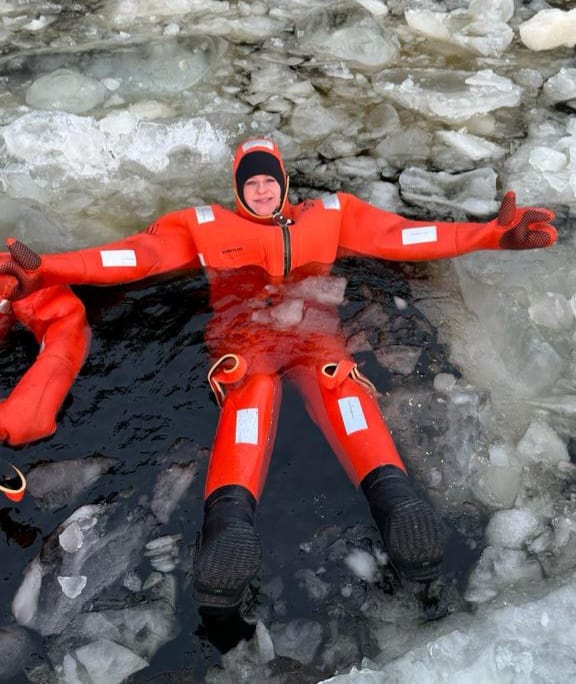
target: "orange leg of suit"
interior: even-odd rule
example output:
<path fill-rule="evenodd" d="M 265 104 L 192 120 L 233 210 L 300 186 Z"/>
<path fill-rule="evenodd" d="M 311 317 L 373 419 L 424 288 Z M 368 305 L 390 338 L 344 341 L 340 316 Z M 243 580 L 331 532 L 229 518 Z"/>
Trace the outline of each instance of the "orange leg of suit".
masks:
<path fill-rule="evenodd" d="M 289 371 L 288 377 L 298 388 L 305 399 L 308 413 L 322 431 L 352 482 L 358 487 L 366 475 L 379 466 L 392 465 L 406 472 L 368 382 L 356 373 L 354 363 L 346 361 L 336 364 L 311 367 L 298 365 Z M 258 373 L 243 378 L 240 382 L 227 388 L 213 445 L 205 490 L 206 498 L 221 486 L 238 485 L 247 488 L 258 501 L 263 490 L 275 438 L 281 394 L 280 377 Z"/>
<path fill-rule="evenodd" d="M 405 468 L 398 453 L 374 395 L 374 390 L 369 382 L 358 372 L 354 363 L 348 359 L 316 367 L 297 366 L 289 372 L 289 377 L 299 389 L 305 400 L 308 413 L 322 431 L 351 481 L 358 487 L 368 473 L 381 466 L 393 465 L 405 472 Z"/>
<path fill-rule="evenodd" d="M 209 380 L 222 409 L 211 454 L 206 485 L 202 543 L 196 566 L 195 593 L 203 611 L 237 609 L 249 583 L 258 572 L 262 555 L 259 537 L 254 526 L 255 512 L 265 482 L 276 432 L 283 376 L 296 385 L 305 400 L 308 413 L 324 434 L 350 479 L 365 494 L 394 566 L 412 579 L 424 580 L 437 576 L 443 550 L 443 527 L 433 510 L 414 490 L 382 416 L 371 383 L 359 373 L 338 336 L 311 334 L 300 336 L 259 329 L 250 346 L 242 344 L 244 355 L 225 354 L 210 370 Z M 230 340 L 229 336 L 221 334 L 220 340 Z"/>
<path fill-rule="evenodd" d="M 264 485 L 275 435 L 281 395 L 280 377 L 261 372 L 249 373 L 245 358 L 229 355 L 214 364 L 209 374 L 210 383 L 221 406 L 221 412 L 212 450 L 205 489 L 204 521 L 202 531 L 202 545 L 195 567 L 195 591 L 202 611 L 222 611 L 238 605 L 249 582 L 259 570 L 262 558 L 260 540 L 254 526 L 255 509 Z"/>
<path fill-rule="evenodd" d="M 358 487 L 367 474 L 380 466 L 391 465 L 405 469 L 380 411 L 372 384 L 360 374 L 347 352 L 341 336 L 302 330 L 278 330 L 244 323 L 244 327 L 224 324 L 215 338 L 242 347 L 242 355 L 226 354 L 214 365 L 209 377 L 222 409 L 211 455 L 205 493 L 208 498 L 219 486 L 238 485 L 249 490 L 256 500 L 260 498 L 267 473 L 275 436 L 281 393 L 280 379 L 283 375 L 296 386 L 304 398 L 309 415 L 322 431 L 354 485 Z M 221 318 L 212 324 L 223 324 Z"/>
<path fill-rule="evenodd" d="M 242 378 L 237 384 L 226 389 L 216 434 L 213 444 L 205 490 L 206 499 L 218 488 L 228 485 L 239 485 L 249 490 L 256 500 L 260 498 L 267 473 L 276 432 L 281 395 L 280 377 L 258 373 Z"/>

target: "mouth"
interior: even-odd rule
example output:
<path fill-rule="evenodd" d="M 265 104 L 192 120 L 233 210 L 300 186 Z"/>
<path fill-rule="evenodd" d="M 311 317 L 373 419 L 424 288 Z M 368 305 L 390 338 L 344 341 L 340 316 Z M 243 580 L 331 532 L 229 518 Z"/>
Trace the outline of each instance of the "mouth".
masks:
<path fill-rule="evenodd" d="M 255 200 L 254 204 L 257 206 L 262 207 L 266 207 L 274 202 L 274 198 L 269 198 L 267 199 L 263 199 Z"/>
<path fill-rule="evenodd" d="M 267 216 L 273 214 L 277 206 L 277 199 L 273 195 L 268 197 L 263 197 L 253 198 L 250 203 L 249 206 L 254 213 L 260 216 Z"/>

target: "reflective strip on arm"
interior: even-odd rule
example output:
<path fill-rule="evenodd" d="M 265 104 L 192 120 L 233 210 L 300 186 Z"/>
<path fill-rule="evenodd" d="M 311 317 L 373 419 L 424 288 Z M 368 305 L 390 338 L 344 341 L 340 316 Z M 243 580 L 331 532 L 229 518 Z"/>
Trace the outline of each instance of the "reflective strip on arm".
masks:
<path fill-rule="evenodd" d="M 215 221 L 214 211 L 210 205 L 203 206 L 194 207 L 198 224 L 206 223 Z"/>
<path fill-rule="evenodd" d="M 433 225 L 429 226 L 421 226 L 402 229 L 402 244 L 407 245 L 424 243 L 437 242 L 438 239 L 437 234 L 437 226 Z"/>
<path fill-rule="evenodd" d="M 100 253 L 103 267 L 133 267 L 137 266 L 136 254 L 134 250 L 128 249 L 124 249 L 122 250 L 101 250 Z"/>
<path fill-rule="evenodd" d="M 338 210 L 341 208 L 340 202 L 338 196 L 335 194 L 329 194 L 331 195 L 326 195 L 321 198 L 321 200 L 325 209 Z"/>

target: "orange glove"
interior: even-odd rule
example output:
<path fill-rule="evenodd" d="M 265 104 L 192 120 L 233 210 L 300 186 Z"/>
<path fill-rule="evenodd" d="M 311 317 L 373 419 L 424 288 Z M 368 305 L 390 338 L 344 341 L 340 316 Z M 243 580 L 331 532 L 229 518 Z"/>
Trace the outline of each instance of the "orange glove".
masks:
<path fill-rule="evenodd" d="M 513 249 L 518 250 L 548 247 L 557 241 L 557 230 L 549 223 L 555 216 L 553 212 L 547 209 L 539 208 L 516 208 L 515 192 L 511 191 L 504 195 L 495 224 L 496 228 L 503 231 L 499 241 L 500 249 Z"/>
<path fill-rule="evenodd" d="M 0 261 L 0 297 L 14 301 L 25 297 L 42 287 L 40 271 L 41 261 L 40 257 L 24 244 L 10 237 L 7 242 L 10 258 L 6 258 Z"/>

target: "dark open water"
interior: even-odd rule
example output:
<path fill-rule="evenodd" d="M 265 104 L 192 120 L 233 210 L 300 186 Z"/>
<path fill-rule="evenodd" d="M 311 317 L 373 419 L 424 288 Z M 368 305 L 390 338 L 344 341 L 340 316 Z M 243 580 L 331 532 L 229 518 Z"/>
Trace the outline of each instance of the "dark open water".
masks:
<path fill-rule="evenodd" d="M 118 459 L 119 465 L 76 502 L 53 513 L 44 512 L 29 495 L 17 506 L 4 499 L 0 503 L 0 625 L 11 621 L 10 604 L 27 562 L 37 554 L 46 536 L 80 505 L 115 498 L 121 490 L 149 490 L 160 468 L 159 460 L 176 440 L 184 438 L 206 448 L 206 459 L 218 413 L 206 380 L 208 360 L 202 332 L 209 316 L 207 285 L 200 279 L 183 279 L 135 288 L 80 288 L 76 290 L 86 305 L 94 335 L 91 353 L 62 412 L 57 433 L 48 440 L 16 450 L 1 447 L 0 456 L 26 469 L 40 461 L 74 459 L 97 454 Z M 310 560 L 300 545 L 334 526 L 343 529 L 365 524 L 374 532 L 366 503 L 348 481 L 317 428 L 311 424 L 295 391 L 286 386 L 276 443 L 266 489 L 259 508 L 258 521 L 265 549 L 262 583 L 279 576 L 284 580 L 285 622 L 298 617 L 326 621 L 325 606 L 312 603 L 293 576 L 299 569 L 309 567 Z M 199 621 L 191 594 L 186 588 L 179 598 L 180 635 L 160 650 L 150 667 L 134 675 L 130 682 L 201 681 L 207 669 L 220 661 L 220 652 L 232 644 L 237 634 L 222 634 L 216 646 Z M 353 273 L 345 263 L 339 270 L 351 276 L 342 317 L 351 317 L 365 304 L 358 290 L 368 271 L 391 305 L 394 293 L 409 300 L 410 288 L 401 272 L 366 261 L 369 270 L 356 264 Z M 432 371 L 452 370 L 432 329 L 407 310 L 402 325 L 395 326 L 404 343 L 412 342 L 423 348 L 422 360 L 410 382 L 431 383 Z M 204 458 L 198 478 L 164 530 L 166 534 L 182 534 L 182 556 L 193 546 L 201 523 L 203 479 L 207 462 Z M 2 391 L 8 390 L 34 358 L 37 346 L 25 330 L 14 331 L 2 349 L 0 364 Z M 461 583 L 474 558 L 461 537 L 453 531 L 449 563 L 452 582 Z M 396 381 L 368 352 L 358 357 L 364 371 L 383 392 Z M 343 567 L 327 577 L 336 583 L 343 578 Z M 393 582 L 383 582 L 382 591 L 394 591 Z M 10 681 L 14 684 L 24 684 L 28 680 L 22 675 Z M 367 645 L 367 657 L 375 655 Z"/>

